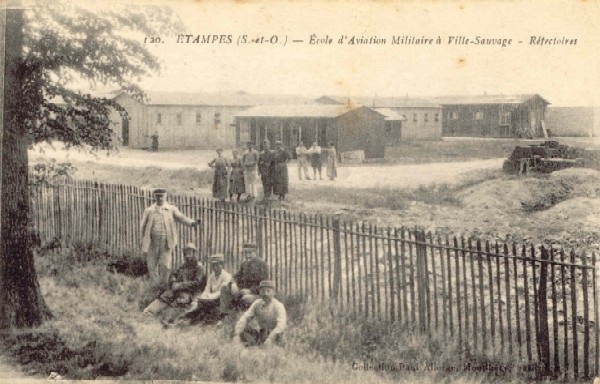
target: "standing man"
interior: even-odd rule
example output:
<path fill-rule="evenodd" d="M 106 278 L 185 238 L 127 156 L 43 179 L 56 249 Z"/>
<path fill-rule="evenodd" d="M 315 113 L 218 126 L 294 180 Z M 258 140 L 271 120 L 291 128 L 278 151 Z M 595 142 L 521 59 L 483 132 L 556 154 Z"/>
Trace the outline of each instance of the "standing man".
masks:
<path fill-rule="evenodd" d="M 281 141 L 276 141 L 276 149 L 274 152 L 273 169 L 272 173 L 273 193 L 279 197 L 279 200 L 284 200 L 289 188 L 289 178 L 287 164 L 290 156 L 286 150 L 285 150 Z"/>
<path fill-rule="evenodd" d="M 238 341 L 248 346 L 264 344 L 266 347 L 275 344 L 281 345 L 283 342 L 283 334 L 287 325 L 287 316 L 285 308 L 281 302 L 274 298 L 275 290 L 275 285 L 273 281 L 265 280 L 260 283 L 260 299 L 256 300 L 250 307 L 241 317 L 235 327 L 234 340 Z M 250 327 L 250 321 L 255 319 L 258 324 L 258 328 Z"/>
<path fill-rule="evenodd" d="M 307 180 L 311 180 L 309 176 L 307 162 L 307 149 L 304 145 L 302 141 L 301 140 L 296 150 L 297 157 L 298 163 L 298 176 L 301 181 L 302 179 L 302 171 L 304 171 L 304 175 Z"/>
<path fill-rule="evenodd" d="M 264 199 L 267 200 L 269 199 L 273 190 L 273 179 L 274 157 L 274 152 L 270 148 L 270 142 L 266 138 L 263 142 L 263 149 L 259 156 L 258 170 L 261 176 L 263 187 L 264 195 Z"/>
<path fill-rule="evenodd" d="M 322 180 L 321 173 L 322 164 L 321 153 L 321 148 L 315 140 L 312 145 L 310 149 L 309 148 L 308 153 L 310 153 L 311 159 L 311 165 L 313 169 L 313 175 L 315 180 L 317 180 L 317 172 L 318 170 L 319 179 Z"/>
<path fill-rule="evenodd" d="M 244 152 L 242 156 L 243 175 L 244 177 L 245 191 L 247 195 L 247 199 L 250 200 L 255 199 L 257 195 L 258 165 L 259 159 L 259 153 L 253 147 L 253 143 L 249 141 L 247 144 L 247 148 Z"/>
<path fill-rule="evenodd" d="M 250 243 L 245 243 L 242 250 L 243 261 L 238 272 L 233 277 L 234 282 L 230 285 L 224 286 L 221 293 L 221 313 L 227 313 L 232 306 L 237 307 L 243 306 L 246 310 L 255 300 L 259 298 L 259 288 L 260 282 L 269 278 L 269 271 L 268 266 L 264 260 L 257 255 L 257 245 Z"/>
<path fill-rule="evenodd" d="M 157 132 L 155 131 L 153 135 L 151 137 L 152 141 L 151 146 L 151 151 L 153 152 L 157 152 L 159 147 L 159 137 Z"/>
<path fill-rule="evenodd" d="M 179 222 L 191 227 L 199 225 L 200 221 L 189 218 L 178 210 L 176 207 L 166 202 L 166 189 L 159 188 L 155 190 L 153 194 L 155 203 L 148 207 L 144 212 L 141 224 L 142 252 L 147 261 L 148 270 L 151 279 L 157 285 L 166 283 L 170 273 L 172 264 L 172 251 L 178 243 L 178 234 L 175 221 Z"/>

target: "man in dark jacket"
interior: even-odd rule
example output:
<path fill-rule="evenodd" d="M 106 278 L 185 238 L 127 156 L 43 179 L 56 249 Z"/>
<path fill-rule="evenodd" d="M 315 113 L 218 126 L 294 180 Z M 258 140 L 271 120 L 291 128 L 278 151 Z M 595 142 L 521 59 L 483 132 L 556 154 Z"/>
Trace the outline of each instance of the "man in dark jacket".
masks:
<path fill-rule="evenodd" d="M 267 200 L 269 199 L 272 193 L 273 189 L 273 177 L 275 154 L 270 148 L 270 144 L 269 140 L 263 140 L 263 148 L 259 155 L 258 170 L 260 174 L 263 187 L 264 199 Z"/>
<path fill-rule="evenodd" d="M 268 267 L 265 261 L 257 255 L 257 245 L 248 243 L 243 245 L 242 253 L 244 261 L 241 263 L 239 271 L 233 277 L 234 282 L 223 288 L 221 294 L 222 299 L 221 304 L 222 305 L 221 312 L 226 314 L 231 307 L 246 308 L 250 306 L 255 300 L 259 298 L 259 288 L 260 282 L 269 278 L 269 272 Z"/>
<path fill-rule="evenodd" d="M 188 243 L 184 249 L 184 263 L 172 273 L 169 278 L 169 289 L 164 292 L 146 308 L 142 312 L 156 315 L 169 305 L 174 306 L 184 306 L 190 303 L 195 294 L 201 291 L 206 284 L 206 275 L 203 267 L 199 264 L 196 256 L 197 248 L 193 243 Z"/>

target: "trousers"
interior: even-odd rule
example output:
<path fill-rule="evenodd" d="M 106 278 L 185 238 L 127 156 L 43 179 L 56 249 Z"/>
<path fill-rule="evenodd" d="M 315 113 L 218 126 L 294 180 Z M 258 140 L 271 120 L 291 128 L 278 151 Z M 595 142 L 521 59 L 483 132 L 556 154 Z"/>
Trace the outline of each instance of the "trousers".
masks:
<path fill-rule="evenodd" d="M 156 284 L 160 284 L 167 283 L 172 264 L 172 249 L 168 248 L 167 237 L 166 235 L 151 235 L 151 241 L 146 260 L 150 278 Z"/>
<path fill-rule="evenodd" d="M 256 197 L 257 195 L 257 184 L 258 174 L 257 170 L 249 171 L 244 170 L 243 175 L 244 173 L 244 182 L 245 190 L 246 194 L 250 197 Z"/>

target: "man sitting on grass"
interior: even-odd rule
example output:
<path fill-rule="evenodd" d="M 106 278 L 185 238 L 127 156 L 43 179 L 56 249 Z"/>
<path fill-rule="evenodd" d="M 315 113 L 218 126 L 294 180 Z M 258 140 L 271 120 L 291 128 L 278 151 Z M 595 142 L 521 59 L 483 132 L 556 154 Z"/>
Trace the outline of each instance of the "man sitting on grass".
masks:
<path fill-rule="evenodd" d="M 198 262 L 196 254 L 197 250 L 196 246 L 192 243 L 187 243 L 183 251 L 185 262 L 169 276 L 169 289 L 163 293 L 149 305 L 142 312 L 156 315 L 168 306 L 182 306 L 190 304 L 194 296 L 206 286 L 206 275 L 204 269 Z"/>
<path fill-rule="evenodd" d="M 210 261 L 212 271 L 208 278 L 205 289 L 202 294 L 194 299 L 189 309 L 176 319 L 176 322 L 180 324 L 193 321 L 204 318 L 218 311 L 220 307 L 221 291 L 222 287 L 228 285 L 232 280 L 232 275 L 223 269 L 224 259 L 224 254 L 216 254 L 211 256 Z"/>
<path fill-rule="evenodd" d="M 273 281 L 265 280 L 260 283 L 260 299 L 256 300 L 242 316 L 236 325 L 234 339 L 235 340 L 247 346 L 254 346 L 262 344 L 269 346 L 273 344 L 283 345 L 283 332 L 285 331 L 287 323 L 287 316 L 285 308 L 281 302 L 274 298 L 275 292 L 275 285 Z M 249 325 L 254 318 L 257 321 L 258 329 Z"/>
<path fill-rule="evenodd" d="M 234 282 L 222 288 L 221 297 L 221 313 L 226 315 L 232 307 L 245 310 L 256 300 L 259 298 L 259 286 L 260 282 L 269 278 L 269 274 L 268 267 L 265 261 L 257 255 L 257 246 L 251 243 L 247 243 L 243 245 L 242 253 L 244 261 L 241 263 L 239 271 L 233 277 Z"/>

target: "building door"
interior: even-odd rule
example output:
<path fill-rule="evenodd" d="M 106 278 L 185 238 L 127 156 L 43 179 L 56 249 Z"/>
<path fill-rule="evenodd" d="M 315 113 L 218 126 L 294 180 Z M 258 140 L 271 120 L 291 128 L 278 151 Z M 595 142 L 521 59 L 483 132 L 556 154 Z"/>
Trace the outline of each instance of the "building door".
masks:
<path fill-rule="evenodd" d="M 122 145 L 125 146 L 129 146 L 129 120 L 125 118 L 122 120 L 121 131 L 122 129 L 121 135 L 122 133 Z"/>
<path fill-rule="evenodd" d="M 318 142 L 319 146 L 324 147 L 328 146 L 327 145 L 327 125 L 325 120 L 320 120 L 319 123 L 318 138 Z"/>

